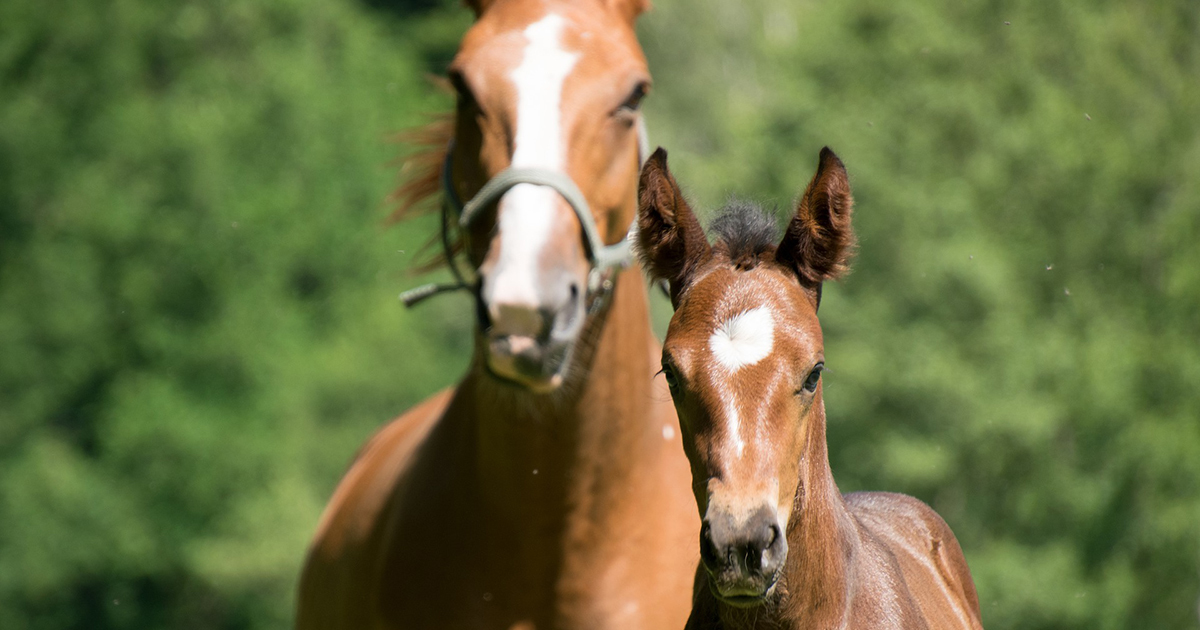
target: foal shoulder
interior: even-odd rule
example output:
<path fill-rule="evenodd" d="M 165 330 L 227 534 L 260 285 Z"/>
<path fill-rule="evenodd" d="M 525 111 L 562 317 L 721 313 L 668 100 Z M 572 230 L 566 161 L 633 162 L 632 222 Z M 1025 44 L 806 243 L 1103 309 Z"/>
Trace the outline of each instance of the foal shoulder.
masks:
<path fill-rule="evenodd" d="M 885 492 L 860 492 L 844 496 L 847 506 L 860 525 L 864 533 L 890 551 L 900 568 L 905 583 L 933 628 L 982 628 L 976 590 L 959 543 L 948 525 L 930 506 L 915 498 L 901 494 Z"/>

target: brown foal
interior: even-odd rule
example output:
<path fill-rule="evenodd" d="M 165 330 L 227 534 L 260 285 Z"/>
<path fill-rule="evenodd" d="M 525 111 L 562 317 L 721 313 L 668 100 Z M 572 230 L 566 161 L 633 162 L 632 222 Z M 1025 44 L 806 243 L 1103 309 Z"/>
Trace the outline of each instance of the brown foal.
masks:
<path fill-rule="evenodd" d="M 702 520 L 700 565 L 696 572 L 689 629 L 778 628 L 982 628 L 975 587 L 957 540 L 945 522 L 926 504 L 905 495 L 875 492 L 839 494 L 828 462 L 821 376 L 824 365 L 822 334 L 817 314 L 822 282 L 844 274 L 854 239 L 850 224 L 852 199 L 844 166 L 828 148 L 821 151 L 819 165 L 781 239 L 772 218 L 751 206 L 733 206 L 712 225 L 717 241 L 711 246 L 668 169 L 665 152 L 660 148 L 644 166 L 641 177 L 638 245 L 643 262 L 653 276 L 668 281 L 675 310 L 664 344 L 662 364 L 677 410 L 692 471 L 692 487 Z"/>
<path fill-rule="evenodd" d="M 688 471 L 664 379 L 654 378 L 660 350 L 652 333 L 642 273 L 597 255 L 594 236 L 610 247 L 624 239 L 635 216 L 639 149 L 639 103 L 649 86 L 649 73 L 633 27 L 645 0 L 473 0 L 477 20 L 467 33 L 449 72 L 459 100 L 451 124 L 431 128 L 440 142 L 423 173 L 400 191 L 408 200 L 436 193 L 444 180 L 448 199 L 475 200 L 486 185 L 517 169 L 559 184 L 519 183 L 447 220 L 464 224 L 461 238 L 447 233 L 446 250 L 463 252 L 479 278 L 472 285 L 478 322 L 472 366 L 458 387 L 436 394 L 388 424 L 365 445 L 338 486 L 321 519 L 300 580 L 297 625 L 303 629 L 625 629 L 681 627 L 687 618 L 699 525 L 686 488 Z"/>

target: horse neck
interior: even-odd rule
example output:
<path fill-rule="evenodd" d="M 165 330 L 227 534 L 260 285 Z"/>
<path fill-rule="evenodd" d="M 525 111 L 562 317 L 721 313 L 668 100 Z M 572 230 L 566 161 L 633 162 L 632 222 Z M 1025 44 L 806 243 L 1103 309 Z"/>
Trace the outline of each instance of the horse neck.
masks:
<path fill-rule="evenodd" d="M 636 458 L 648 436 L 651 417 L 654 339 L 649 323 L 648 298 L 637 267 L 620 273 L 609 306 L 586 324 L 566 383 L 553 394 L 541 395 L 500 383 L 485 373 L 478 343 L 471 373 L 464 385 L 474 400 L 474 457 L 481 498 L 491 516 L 523 523 L 540 522 L 541 527 L 521 527 L 545 539 L 548 530 L 564 527 L 569 509 L 603 510 L 618 499 L 637 466 Z"/>
<path fill-rule="evenodd" d="M 854 578 L 850 561 L 858 549 L 856 527 L 834 480 L 828 459 L 825 412 L 822 400 L 818 400 L 811 419 L 801 466 L 801 479 L 797 489 L 797 499 L 788 528 L 788 557 L 784 572 L 787 589 L 787 600 L 779 612 L 797 623 L 797 627 L 834 627 L 846 616 L 853 590 L 851 582 Z"/>

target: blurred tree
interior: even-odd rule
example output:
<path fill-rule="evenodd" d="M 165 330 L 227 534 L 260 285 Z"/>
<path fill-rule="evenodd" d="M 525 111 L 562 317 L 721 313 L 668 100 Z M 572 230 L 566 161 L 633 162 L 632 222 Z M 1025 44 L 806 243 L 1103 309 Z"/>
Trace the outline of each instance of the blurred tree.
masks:
<path fill-rule="evenodd" d="M 224 1 L 212 3 L 3 3 L 0 12 L 0 304 L 0 628 L 283 627 L 290 621 L 295 575 L 323 502 L 355 449 L 382 421 L 452 380 L 465 365 L 469 304 L 452 298 L 415 313 L 404 313 L 394 295 L 411 283 L 402 272 L 431 225 L 382 230 L 395 150 L 383 138 L 448 105 L 446 97 L 429 88 L 408 30 L 425 27 L 457 36 L 468 16 L 433 10 L 411 24 L 372 18 L 352 4 Z"/>

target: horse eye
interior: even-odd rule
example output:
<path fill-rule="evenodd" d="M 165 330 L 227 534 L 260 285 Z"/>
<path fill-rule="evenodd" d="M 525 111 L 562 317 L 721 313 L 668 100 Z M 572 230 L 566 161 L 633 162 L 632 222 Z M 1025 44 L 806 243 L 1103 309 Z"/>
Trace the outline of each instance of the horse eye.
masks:
<path fill-rule="evenodd" d="M 808 393 L 814 393 L 819 382 L 821 373 L 824 368 L 823 363 L 818 363 L 813 369 L 808 376 L 802 387 L 803 392 Z"/>
<path fill-rule="evenodd" d="M 663 364 L 662 371 L 672 396 L 677 393 L 679 386 L 678 377 L 673 367 L 667 364 Z"/>
<path fill-rule="evenodd" d="M 451 71 L 448 76 L 449 81 L 457 94 L 460 104 L 469 106 L 475 103 L 474 95 L 470 88 L 461 74 L 456 71 Z"/>
<path fill-rule="evenodd" d="M 649 90 L 649 85 L 645 82 L 640 82 L 634 89 L 620 107 L 618 111 L 636 112 L 640 107 L 641 102 Z"/>

